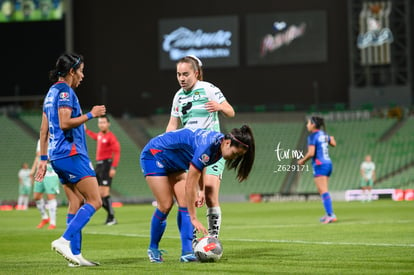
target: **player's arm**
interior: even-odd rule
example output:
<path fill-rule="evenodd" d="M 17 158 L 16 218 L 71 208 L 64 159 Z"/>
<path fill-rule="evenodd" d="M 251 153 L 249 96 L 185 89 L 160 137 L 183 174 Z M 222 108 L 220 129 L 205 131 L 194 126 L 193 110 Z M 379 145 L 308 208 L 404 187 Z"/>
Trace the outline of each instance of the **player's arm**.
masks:
<path fill-rule="evenodd" d="M 188 211 L 189 213 L 190 219 L 197 232 L 201 232 L 205 235 L 209 234 L 207 230 L 197 218 L 196 208 L 196 204 L 198 200 L 198 193 L 200 189 L 200 185 L 202 181 L 200 181 L 201 175 L 201 171 L 193 165 L 191 164 L 188 171 L 186 180 L 185 189 L 185 193 Z"/>
<path fill-rule="evenodd" d="M 120 144 L 118 140 L 114 134 L 113 137 L 113 141 L 111 145 L 112 155 L 112 162 L 109 174 L 109 175 L 112 179 L 114 177 L 116 173 L 116 169 L 118 165 L 120 159 L 121 149 Z"/>
<path fill-rule="evenodd" d="M 37 168 L 40 156 L 40 152 L 38 151 L 37 150 L 32 166 L 30 174 L 32 178 L 33 177 L 34 177 L 36 171 L 36 167 Z"/>
<path fill-rule="evenodd" d="M 181 126 L 181 122 L 179 117 L 171 116 L 170 117 L 168 124 L 166 128 L 166 132 L 168 132 L 176 130 Z"/>
<path fill-rule="evenodd" d="M 307 160 L 311 159 L 315 154 L 315 146 L 313 145 L 309 145 L 308 148 L 308 150 L 304 157 L 298 161 L 298 164 L 301 165 L 305 164 Z"/>
<path fill-rule="evenodd" d="M 235 112 L 232 106 L 226 100 L 220 103 L 217 102 L 213 100 L 211 100 L 205 104 L 205 107 L 208 112 L 221 112 L 224 116 L 229 117 L 233 117 L 235 116 Z"/>
<path fill-rule="evenodd" d="M 80 125 L 84 123 L 90 119 L 104 115 L 105 115 L 106 111 L 106 109 L 104 105 L 97 105 L 93 107 L 91 111 L 78 117 L 71 117 L 72 113 L 72 109 L 68 107 L 60 107 L 58 112 L 59 118 L 59 125 L 62 130 L 69 130 L 79 126 Z"/>
<path fill-rule="evenodd" d="M 329 146 L 330 145 L 333 147 L 337 146 L 336 145 L 336 141 L 334 137 L 335 136 L 330 136 Z"/>
<path fill-rule="evenodd" d="M 43 113 L 42 116 L 42 120 L 40 130 L 40 136 L 39 140 L 40 150 L 40 158 L 38 166 L 38 169 L 35 178 L 35 180 L 39 182 L 43 181 L 46 172 L 47 158 L 48 139 L 49 133 L 49 124 L 48 119 L 45 113 Z"/>
<path fill-rule="evenodd" d="M 98 136 L 98 133 L 96 133 L 90 130 L 86 127 L 86 123 L 84 124 L 85 126 L 85 131 L 88 136 L 95 140 L 97 140 Z"/>

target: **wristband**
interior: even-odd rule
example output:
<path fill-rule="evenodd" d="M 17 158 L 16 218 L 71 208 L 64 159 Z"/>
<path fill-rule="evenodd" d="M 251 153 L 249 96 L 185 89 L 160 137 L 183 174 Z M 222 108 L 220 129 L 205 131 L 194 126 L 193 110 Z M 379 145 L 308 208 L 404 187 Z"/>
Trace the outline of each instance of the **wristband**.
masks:
<path fill-rule="evenodd" d="M 88 112 L 86 115 L 88 119 L 89 120 L 93 118 L 93 116 L 91 112 Z"/>
<path fill-rule="evenodd" d="M 46 155 L 41 155 L 40 158 L 41 161 L 47 161 L 48 160 L 48 156 Z"/>

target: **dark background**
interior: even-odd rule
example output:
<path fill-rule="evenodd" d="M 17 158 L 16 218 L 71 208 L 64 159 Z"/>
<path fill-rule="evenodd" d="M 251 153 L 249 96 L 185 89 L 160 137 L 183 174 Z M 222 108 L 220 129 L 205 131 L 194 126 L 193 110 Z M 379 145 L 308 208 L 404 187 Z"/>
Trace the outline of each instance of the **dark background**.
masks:
<path fill-rule="evenodd" d="M 127 113 L 136 116 L 150 115 L 160 108 L 169 109 L 174 94 L 179 87 L 176 79 L 175 70 L 159 70 L 158 19 L 186 17 L 222 15 L 238 15 L 240 24 L 240 66 L 231 68 L 204 68 L 204 79 L 213 83 L 221 89 L 231 104 L 238 107 L 268 104 L 276 106 L 287 104 L 294 104 L 299 108 L 306 108 L 316 103 L 325 104 L 348 103 L 349 69 L 347 6 L 347 0 L 292 0 L 288 1 L 260 0 L 252 2 L 242 2 L 234 0 L 218 1 L 194 1 L 180 2 L 163 0 L 145 3 L 145 8 L 141 1 L 123 1 L 73 0 L 74 51 L 85 56 L 85 78 L 82 84 L 76 91 L 85 110 L 95 104 L 106 104 L 109 112 L 117 117 Z M 245 19 L 247 14 L 305 10 L 325 10 L 327 15 L 327 62 L 306 64 L 247 66 L 246 57 L 246 48 Z M 1 95 L 43 95 L 49 87 L 48 72 L 53 66 L 58 55 L 64 52 L 64 21 L 52 22 L 12 23 L 0 24 L 2 63 L 0 72 L 2 76 Z"/>

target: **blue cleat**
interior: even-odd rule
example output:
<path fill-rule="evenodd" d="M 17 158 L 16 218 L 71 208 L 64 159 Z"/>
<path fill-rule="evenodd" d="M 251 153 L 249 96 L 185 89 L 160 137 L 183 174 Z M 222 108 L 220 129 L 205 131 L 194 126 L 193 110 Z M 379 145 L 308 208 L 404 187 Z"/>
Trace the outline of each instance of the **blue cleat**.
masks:
<path fill-rule="evenodd" d="M 147 251 L 150 262 L 158 263 L 162 263 L 164 261 L 162 257 L 162 253 L 163 254 L 166 252 L 163 250 L 161 250 L 153 248 L 149 248 L 148 251 Z"/>
<path fill-rule="evenodd" d="M 194 253 L 188 253 L 190 254 L 182 255 L 180 258 L 180 262 L 194 262 L 199 260 L 196 257 Z"/>

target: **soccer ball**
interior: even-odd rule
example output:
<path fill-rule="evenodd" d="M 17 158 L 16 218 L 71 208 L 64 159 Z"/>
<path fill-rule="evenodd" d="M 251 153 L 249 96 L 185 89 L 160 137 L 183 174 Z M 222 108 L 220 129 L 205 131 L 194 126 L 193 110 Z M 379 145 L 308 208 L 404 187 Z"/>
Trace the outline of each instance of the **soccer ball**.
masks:
<path fill-rule="evenodd" d="M 207 236 L 200 238 L 194 248 L 194 251 L 195 255 L 200 262 L 214 262 L 219 260 L 222 256 L 223 252 L 223 248 L 221 242 L 217 238 L 210 236 Z"/>

